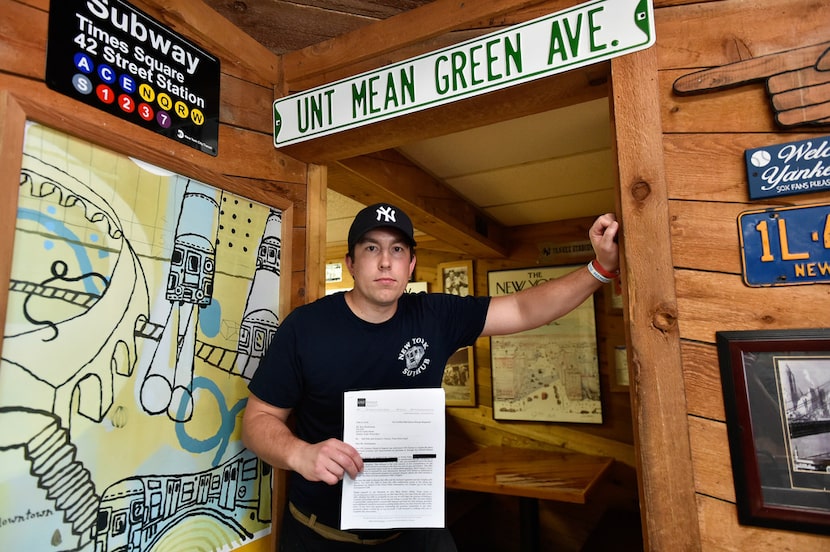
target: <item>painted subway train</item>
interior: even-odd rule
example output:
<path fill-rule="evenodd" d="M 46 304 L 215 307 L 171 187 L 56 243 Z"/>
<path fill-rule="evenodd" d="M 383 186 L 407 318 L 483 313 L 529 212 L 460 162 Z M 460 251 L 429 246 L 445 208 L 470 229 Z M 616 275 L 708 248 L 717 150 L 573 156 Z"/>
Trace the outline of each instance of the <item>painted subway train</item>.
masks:
<path fill-rule="evenodd" d="M 256 270 L 268 270 L 278 276 L 280 275 L 280 263 L 281 241 L 279 237 L 273 236 L 265 236 L 260 244 L 257 254 L 256 265 Z"/>
<path fill-rule="evenodd" d="M 241 509 L 245 518 L 252 517 L 264 522 L 270 520 L 271 467 L 259 460 L 249 451 L 244 451 L 225 464 L 199 473 L 180 475 L 156 475 L 126 478 L 108 487 L 101 498 L 95 524 L 91 529 L 96 552 L 149 552 L 158 540 L 184 519 L 193 516 L 205 515 L 237 532 L 239 539 L 252 538 L 250 532 L 239 522 Z"/>
<path fill-rule="evenodd" d="M 210 304 L 212 296 L 215 265 L 215 249 L 210 241 L 206 237 L 196 234 L 183 234 L 177 236 L 175 240 L 166 290 L 166 299 L 172 302 L 195 304 L 205 308 Z"/>

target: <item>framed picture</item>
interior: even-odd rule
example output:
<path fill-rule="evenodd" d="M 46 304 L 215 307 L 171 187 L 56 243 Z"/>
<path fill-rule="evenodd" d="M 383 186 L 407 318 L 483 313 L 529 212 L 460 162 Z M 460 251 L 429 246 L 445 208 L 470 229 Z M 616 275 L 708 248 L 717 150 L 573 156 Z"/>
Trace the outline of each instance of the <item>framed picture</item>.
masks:
<path fill-rule="evenodd" d="M 826 534 L 830 534 L 830 329 L 805 329 L 800 330 L 744 331 L 717 332 L 716 336 L 739 521 L 745 524 Z"/>
<path fill-rule="evenodd" d="M 600 381 L 593 296 L 589 298 L 578 307 L 566 315 L 542 327 L 511 335 L 491 337 L 491 361 L 493 400 L 493 415 L 495 419 L 558 422 L 602 423 L 602 407 L 600 397 Z M 561 266 L 488 272 L 488 291 L 490 296 L 505 295 L 535 286 L 573 271 L 575 266 Z"/>
<path fill-rule="evenodd" d="M 408 283 L 405 289 L 406 293 L 415 293 L 428 292 L 428 285 L 426 281 L 413 281 Z"/>
<path fill-rule="evenodd" d="M 439 282 L 441 291 L 444 293 L 461 296 L 474 295 L 473 274 L 473 264 L 472 260 L 463 260 L 459 261 L 438 264 L 437 269 L 437 275 Z"/>
<path fill-rule="evenodd" d="M 621 284 L 618 278 L 608 285 L 604 286 L 605 301 L 606 307 L 606 313 L 612 315 L 623 315 L 623 298 Z"/>
<path fill-rule="evenodd" d="M 624 343 L 616 339 L 609 339 L 606 345 L 606 350 L 610 387 L 611 392 L 629 392 L 629 373 L 626 347 Z"/>
<path fill-rule="evenodd" d="M 473 346 L 468 346 L 460 349 L 449 358 L 444 373 L 442 384 L 446 394 L 446 406 L 476 406 L 475 383 L 474 354 Z"/>

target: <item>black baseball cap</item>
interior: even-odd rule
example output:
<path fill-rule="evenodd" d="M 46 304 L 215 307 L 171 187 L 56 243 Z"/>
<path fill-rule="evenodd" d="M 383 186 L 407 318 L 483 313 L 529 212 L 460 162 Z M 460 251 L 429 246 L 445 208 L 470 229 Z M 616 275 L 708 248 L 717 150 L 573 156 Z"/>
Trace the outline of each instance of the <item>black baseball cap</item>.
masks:
<path fill-rule="evenodd" d="M 378 203 L 366 207 L 358 212 L 350 228 L 348 236 L 348 247 L 350 252 L 359 240 L 369 231 L 381 227 L 390 227 L 399 230 L 404 236 L 410 247 L 415 247 L 414 231 L 412 222 L 405 212 L 393 205 L 385 203 Z"/>

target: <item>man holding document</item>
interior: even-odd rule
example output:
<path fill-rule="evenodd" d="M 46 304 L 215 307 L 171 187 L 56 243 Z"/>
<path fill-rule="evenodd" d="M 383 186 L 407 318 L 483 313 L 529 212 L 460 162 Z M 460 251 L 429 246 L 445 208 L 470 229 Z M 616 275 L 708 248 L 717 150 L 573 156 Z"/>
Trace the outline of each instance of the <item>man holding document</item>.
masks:
<path fill-rule="evenodd" d="M 485 297 L 404 293 L 416 264 L 413 224 L 404 212 L 390 204 L 376 204 L 359 211 L 350 229 L 345 264 L 355 281 L 352 291 L 330 295 L 297 309 L 284 319 L 249 387 L 251 393 L 243 420 L 244 445 L 274 467 L 290 471 L 288 515 L 282 521 L 280 551 L 384 550 L 429 552 L 456 551 L 450 532 L 443 528 L 444 407 L 441 383 L 446 360 L 459 348 L 473 344 L 479 336 L 504 335 L 539 327 L 570 312 L 617 275 L 619 259 L 616 237 L 619 226 L 613 214 L 601 215 L 588 232 L 596 257 L 592 263 L 555 280 L 507 296 Z M 293 413 L 293 431 L 287 423 Z"/>

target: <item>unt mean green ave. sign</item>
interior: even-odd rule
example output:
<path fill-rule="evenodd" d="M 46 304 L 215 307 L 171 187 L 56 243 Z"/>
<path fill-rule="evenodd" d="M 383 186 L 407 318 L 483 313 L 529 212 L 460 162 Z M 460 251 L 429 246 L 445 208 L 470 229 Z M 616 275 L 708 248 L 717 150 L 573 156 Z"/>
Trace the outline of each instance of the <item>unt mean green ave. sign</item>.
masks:
<path fill-rule="evenodd" d="M 275 147 L 286 146 L 523 83 L 603 61 L 650 47 L 655 41 L 652 0 L 593 0 L 574 7 L 433 52 L 276 100 L 273 105 Z"/>

